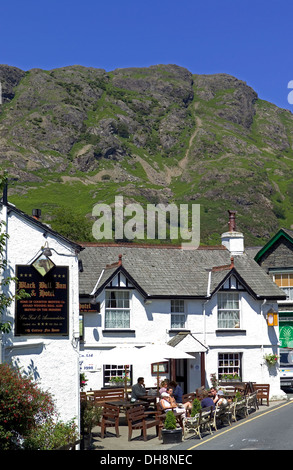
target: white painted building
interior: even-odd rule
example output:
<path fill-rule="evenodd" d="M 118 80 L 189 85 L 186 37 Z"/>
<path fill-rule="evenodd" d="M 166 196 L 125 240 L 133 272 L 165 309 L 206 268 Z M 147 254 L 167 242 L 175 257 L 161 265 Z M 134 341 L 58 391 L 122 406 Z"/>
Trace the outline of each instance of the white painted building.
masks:
<path fill-rule="evenodd" d="M 174 379 L 181 384 L 185 394 L 202 385 L 211 386 L 210 375 L 215 373 L 219 379 L 224 374 L 238 373 L 244 382 L 270 383 L 270 397 L 285 396 L 281 390 L 278 368 L 268 367 L 264 359 L 265 354 L 278 352 L 278 326 L 268 326 L 267 314 L 278 309 L 277 301 L 284 298 L 284 294 L 245 251 L 243 237 L 230 219 L 230 229 L 222 236 L 222 245 L 217 247 L 200 247 L 196 250 L 183 250 L 179 247 L 144 247 L 137 245 L 88 245 L 80 255 L 83 265 L 83 271 L 80 275 L 80 302 L 88 307 L 82 310 L 83 336 L 81 344 L 81 369 L 86 373 L 87 389 L 97 389 L 108 386 L 111 376 L 123 376 L 125 364 L 119 361 L 119 353 L 115 363 L 102 360 L 101 352 L 125 344 L 133 346 L 133 356 L 137 348 L 150 344 L 169 344 L 194 356 L 194 359 L 171 360 L 161 376 Z M 157 377 L 146 356 L 144 364 L 136 364 L 133 359 L 130 376 L 132 383 L 136 383 L 138 376 L 144 376 L 147 387 L 155 386 Z"/>
<path fill-rule="evenodd" d="M 26 373 L 33 373 L 42 390 L 47 390 L 53 395 L 60 420 L 66 421 L 76 418 L 78 424 L 80 415 L 79 392 L 79 310 L 78 287 L 78 254 L 81 247 L 63 237 L 35 218 L 30 217 L 5 201 L 0 203 L 0 218 L 7 226 L 3 228 L 9 235 L 4 254 L 7 261 L 7 268 L 3 276 L 18 276 L 19 281 L 18 288 L 24 288 L 31 298 L 13 303 L 1 319 L 2 322 L 11 321 L 12 329 L 10 333 L 2 335 L 2 345 L 0 342 L 1 361 L 16 364 Z M 32 263 L 40 257 L 50 263 L 49 270 L 45 276 L 37 271 Z M 15 291 L 15 283 L 11 282 L 9 288 L 13 294 Z M 44 253 L 44 248 L 51 250 Z"/>

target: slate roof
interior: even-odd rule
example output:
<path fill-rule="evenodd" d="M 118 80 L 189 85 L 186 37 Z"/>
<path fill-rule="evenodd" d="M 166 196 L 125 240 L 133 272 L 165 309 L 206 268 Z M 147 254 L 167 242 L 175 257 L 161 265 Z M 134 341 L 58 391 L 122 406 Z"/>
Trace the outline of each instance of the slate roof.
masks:
<path fill-rule="evenodd" d="M 137 284 L 146 297 L 191 297 L 206 298 L 209 278 L 209 271 L 216 267 L 224 267 L 211 272 L 210 292 L 214 293 L 232 271 L 243 282 L 255 297 L 285 299 L 284 294 L 254 260 L 249 255 L 234 256 L 234 267 L 229 267 L 231 263 L 231 257 L 229 251 L 224 246 L 212 247 L 200 247 L 196 250 L 184 250 L 180 248 L 156 246 L 148 247 L 136 245 L 120 245 L 84 244 L 85 249 L 80 253 L 79 257 L 83 264 L 83 270 L 80 274 L 80 295 L 89 295 L 105 287 L 118 270 L 123 269 Z M 118 265 L 119 254 L 122 254 L 122 267 Z M 106 269 L 106 265 L 110 265 L 114 263 L 118 264 Z"/>

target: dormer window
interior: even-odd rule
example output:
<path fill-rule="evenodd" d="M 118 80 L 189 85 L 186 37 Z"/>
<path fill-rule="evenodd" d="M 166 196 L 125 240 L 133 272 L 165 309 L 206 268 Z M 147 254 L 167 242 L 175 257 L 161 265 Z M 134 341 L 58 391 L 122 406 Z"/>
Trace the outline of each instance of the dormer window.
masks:
<path fill-rule="evenodd" d="M 218 293 L 218 328 L 228 329 L 235 328 L 240 328 L 240 308 L 239 293 Z"/>
<path fill-rule="evenodd" d="M 130 328 L 130 295 L 129 291 L 119 290 L 106 290 L 105 307 L 105 329 L 116 329 Z"/>

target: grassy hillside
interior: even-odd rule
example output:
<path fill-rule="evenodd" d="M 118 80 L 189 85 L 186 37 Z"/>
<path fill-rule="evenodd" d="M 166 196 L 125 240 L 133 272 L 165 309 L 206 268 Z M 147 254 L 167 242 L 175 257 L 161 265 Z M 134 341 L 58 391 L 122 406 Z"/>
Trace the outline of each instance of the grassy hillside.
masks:
<path fill-rule="evenodd" d="M 145 207 L 147 203 L 201 204 L 201 243 L 214 244 L 220 242 L 220 234 L 227 229 L 227 209 L 238 210 L 238 228 L 244 232 L 247 245 L 264 243 L 281 225 L 290 229 L 293 224 L 292 200 L 293 196 L 293 117 L 291 113 L 259 99 L 254 91 L 243 82 L 226 74 L 210 75 L 193 75 L 186 69 L 173 65 L 159 65 L 146 68 L 117 69 L 109 73 L 103 70 L 75 66 L 47 71 L 36 69 L 26 72 L 7 66 L 0 66 L 0 76 L 4 99 L 0 116 L 0 164 L 15 180 L 9 184 L 9 200 L 29 214 L 34 207 L 42 209 L 43 220 L 66 235 L 79 241 L 91 240 L 92 210 L 95 203 L 113 204 L 116 195 L 124 195 L 124 203 L 139 202 Z M 72 223 L 65 222 L 65 213 Z"/>

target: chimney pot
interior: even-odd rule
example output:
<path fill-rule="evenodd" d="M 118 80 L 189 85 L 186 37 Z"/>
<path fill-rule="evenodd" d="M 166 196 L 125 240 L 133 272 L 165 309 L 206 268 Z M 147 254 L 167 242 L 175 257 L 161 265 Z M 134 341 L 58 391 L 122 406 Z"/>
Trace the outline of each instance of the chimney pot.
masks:
<path fill-rule="evenodd" d="M 32 216 L 37 220 L 39 220 L 41 217 L 41 210 L 39 209 L 33 209 L 32 212 Z"/>
<path fill-rule="evenodd" d="M 237 211 L 234 211 L 228 210 L 229 216 L 229 220 L 228 224 L 229 228 L 229 232 L 237 231 L 236 230 L 236 217 Z"/>

